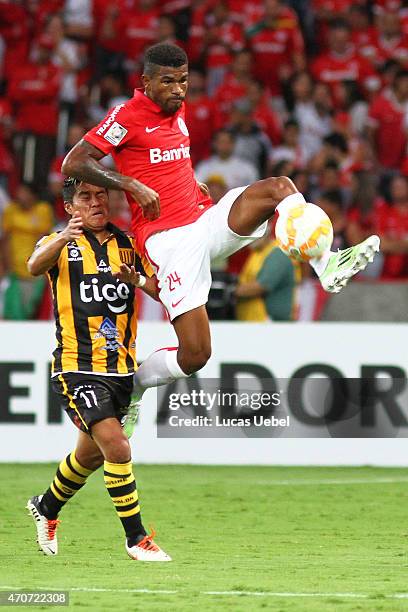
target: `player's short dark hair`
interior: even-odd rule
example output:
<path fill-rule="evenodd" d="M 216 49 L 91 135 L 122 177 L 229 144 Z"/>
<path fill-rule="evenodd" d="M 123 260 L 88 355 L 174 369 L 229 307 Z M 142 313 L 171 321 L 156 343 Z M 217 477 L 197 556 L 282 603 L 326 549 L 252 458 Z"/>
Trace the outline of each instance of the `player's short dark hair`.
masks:
<path fill-rule="evenodd" d="M 176 45 L 165 43 L 159 43 L 147 49 L 144 55 L 144 73 L 151 76 L 156 72 L 158 67 L 167 67 L 178 68 L 188 63 L 188 58 L 184 50 Z"/>
<path fill-rule="evenodd" d="M 79 185 L 81 181 L 73 177 L 65 178 L 62 190 L 62 194 L 64 203 L 72 203 L 74 196 Z"/>
<path fill-rule="evenodd" d="M 72 203 L 76 192 L 78 188 L 81 183 L 86 182 L 76 178 L 72 177 L 68 177 L 64 179 L 62 191 L 63 200 L 64 204 L 67 203 Z M 108 189 L 105 188 L 105 189 L 108 194 Z"/>

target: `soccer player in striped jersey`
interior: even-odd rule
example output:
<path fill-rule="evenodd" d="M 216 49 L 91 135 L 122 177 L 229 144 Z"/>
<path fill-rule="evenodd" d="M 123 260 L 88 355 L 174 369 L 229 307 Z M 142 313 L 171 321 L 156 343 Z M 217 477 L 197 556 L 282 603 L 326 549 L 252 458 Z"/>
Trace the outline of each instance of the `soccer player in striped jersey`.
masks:
<path fill-rule="evenodd" d="M 65 229 L 44 238 L 39 242 L 28 263 L 29 271 L 35 276 L 46 273 L 52 289 L 56 322 L 57 347 L 54 353 L 52 369 L 52 383 L 63 407 L 79 431 L 77 446 L 59 465 L 55 477 L 45 493 L 28 500 L 27 507 L 36 523 L 39 548 L 47 555 L 55 555 L 58 551 L 56 533 L 59 512 L 86 482 L 90 475 L 103 464 L 105 484 L 125 531 L 127 553 L 133 559 L 145 561 L 170 561 L 170 557 L 153 541 L 153 535 L 148 535 L 143 527 L 135 479 L 132 471 L 131 448 L 122 428 L 130 402 L 136 364 L 135 349 L 136 327 L 135 286 L 141 286 L 151 297 L 157 295 L 155 281 L 137 273 L 137 257 L 130 238 L 109 221 L 108 190 L 74 179 L 66 179 L 63 191 L 66 212 L 72 216 Z M 123 282 L 118 276 L 123 266 L 133 273 L 132 282 Z"/>

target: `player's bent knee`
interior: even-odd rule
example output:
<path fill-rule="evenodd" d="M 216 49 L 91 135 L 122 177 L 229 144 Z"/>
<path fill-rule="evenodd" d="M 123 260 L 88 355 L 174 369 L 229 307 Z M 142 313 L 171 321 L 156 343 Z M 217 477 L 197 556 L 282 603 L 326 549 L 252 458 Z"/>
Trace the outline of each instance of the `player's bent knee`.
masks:
<path fill-rule="evenodd" d="M 193 352 L 188 355 L 187 363 L 185 372 L 188 374 L 194 373 L 203 368 L 211 357 L 211 347 L 207 347 L 200 350 Z"/>
<path fill-rule="evenodd" d="M 96 454 L 83 454 L 76 451 L 75 455 L 78 461 L 84 468 L 89 469 L 93 471 L 97 470 L 103 464 L 104 460 L 104 456 L 100 453 Z"/>
<path fill-rule="evenodd" d="M 271 203 L 271 206 L 275 207 L 275 204 L 283 200 L 284 198 L 297 192 L 297 190 L 294 184 L 290 178 L 285 176 L 278 177 L 269 177 L 261 181 L 265 187 L 267 198 Z"/>
<path fill-rule="evenodd" d="M 127 437 L 122 437 L 124 438 L 113 439 L 103 450 L 105 460 L 115 463 L 125 463 L 129 461 L 131 457 L 131 451 L 129 443 Z"/>
<path fill-rule="evenodd" d="M 131 454 L 129 442 L 121 428 L 119 422 L 114 419 L 106 419 L 97 422 L 92 428 L 92 435 L 100 450 L 105 460 L 116 463 L 120 463 L 129 461 Z"/>

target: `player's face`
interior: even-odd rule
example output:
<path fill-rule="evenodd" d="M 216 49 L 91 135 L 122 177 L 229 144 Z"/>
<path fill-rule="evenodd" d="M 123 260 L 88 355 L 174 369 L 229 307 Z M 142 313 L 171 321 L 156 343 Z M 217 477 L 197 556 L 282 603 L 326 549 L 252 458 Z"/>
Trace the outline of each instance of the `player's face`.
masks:
<path fill-rule="evenodd" d="M 146 95 L 156 103 L 166 114 L 173 114 L 177 112 L 181 106 L 185 98 L 188 85 L 188 68 L 187 64 L 178 68 L 166 67 L 158 67 L 157 72 L 153 75 L 143 75 L 143 81 L 145 88 Z"/>
<path fill-rule="evenodd" d="M 74 196 L 72 204 L 67 206 L 67 212 L 72 215 L 76 210 L 80 213 L 84 227 L 94 231 L 99 231 L 104 229 L 109 219 L 109 203 L 107 189 L 86 183 L 80 183 Z"/>

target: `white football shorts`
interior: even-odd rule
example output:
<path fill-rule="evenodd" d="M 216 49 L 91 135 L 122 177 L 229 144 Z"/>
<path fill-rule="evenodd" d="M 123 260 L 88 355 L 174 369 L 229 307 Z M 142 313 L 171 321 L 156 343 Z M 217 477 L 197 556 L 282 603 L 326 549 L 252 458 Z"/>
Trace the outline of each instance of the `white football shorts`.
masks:
<path fill-rule="evenodd" d="M 217 204 L 209 208 L 198 220 L 191 224 L 159 232 L 149 237 L 144 249 L 158 279 L 159 296 L 168 313 L 171 320 L 184 313 L 206 304 L 211 284 L 211 261 L 218 258 L 225 258 L 264 235 L 267 229 L 267 222 L 263 223 L 249 236 L 239 236 L 228 227 L 228 215 L 234 201 L 248 186 L 231 189 Z"/>

